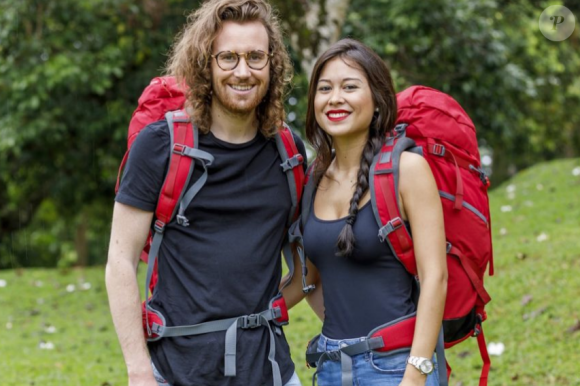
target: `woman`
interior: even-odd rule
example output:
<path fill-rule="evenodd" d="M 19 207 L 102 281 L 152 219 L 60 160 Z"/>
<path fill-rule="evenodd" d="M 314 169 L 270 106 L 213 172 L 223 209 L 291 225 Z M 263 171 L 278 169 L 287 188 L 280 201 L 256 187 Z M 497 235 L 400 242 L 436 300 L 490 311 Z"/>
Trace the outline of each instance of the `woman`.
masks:
<path fill-rule="evenodd" d="M 312 176 L 316 184 L 311 210 L 304 220 L 304 251 L 318 272 L 310 271 L 309 280 L 321 281 L 323 288 L 324 311 L 313 301 L 315 312 L 324 319 L 322 333 L 318 341 L 317 351 L 331 352 L 362 341 L 376 327 L 416 312 L 416 323 L 410 351 L 386 355 L 371 351 L 351 356 L 353 385 L 439 385 L 437 369 L 426 376 L 417 364 L 430 364 L 441 326 L 447 285 L 444 229 L 441 205 L 436 185 L 427 162 L 419 155 L 404 151 L 400 160 L 399 202 L 402 216 L 412 233 L 421 289 L 418 301 L 414 295 L 416 281 L 393 255 L 387 243 L 381 243 L 377 236 L 379 230 L 370 205 L 369 170 L 374 157 L 383 145 L 390 130 L 394 127 L 397 112 L 396 97 L 389 71 L 380 57 L 362 43 L 347 38 L 333 45 L 316 62 L 311 78 L 306 126 L 307 137 L 317 152 Z M 321 363 L 317 370 L 319 385 L 341 385 L 341 361 L 336 358 Z"/>

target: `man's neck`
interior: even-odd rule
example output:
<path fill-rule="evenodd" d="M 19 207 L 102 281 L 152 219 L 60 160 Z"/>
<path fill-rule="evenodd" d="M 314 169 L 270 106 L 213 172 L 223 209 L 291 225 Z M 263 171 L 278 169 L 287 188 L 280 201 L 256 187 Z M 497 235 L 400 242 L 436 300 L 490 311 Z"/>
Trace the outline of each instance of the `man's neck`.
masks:
<path fill-rule="evenodd" d="M 246 114 L 237 114 L 227 110 L 223 106 L 213 103 L 211 107 L 212 123 L 210 131 L 219 139 L 226 142 L 236 144 L 248 142 L 254 138 L 258 131 L 258 119 L 257 121 L 255 110 Z"/>

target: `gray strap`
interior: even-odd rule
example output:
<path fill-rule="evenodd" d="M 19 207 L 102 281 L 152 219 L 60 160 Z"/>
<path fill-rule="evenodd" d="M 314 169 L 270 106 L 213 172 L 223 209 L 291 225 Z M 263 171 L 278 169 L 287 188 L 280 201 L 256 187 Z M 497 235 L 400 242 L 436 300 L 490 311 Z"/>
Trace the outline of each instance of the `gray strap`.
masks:
<path fill-rule="evenodd" d="M 437 362 L 439 378 L 439 386 L 448 386 L 447 369 L 445 354 L 444 347 L 444 334 L 443 327 L 441 327 L 438 338 L 436 349 Z"/>
<path fill-rule="evenodd" d="M 224 376 L 230 377 L 232 376 L 236 376 L 236 357 L 237 331 L 241 318 L 238 318 L 235 322 L 230 325 L 226 331 L 225 340 L 224 369 Z M 270 344 L 268 358 L 271 363 L 273 378 L 273 386 L 282 386 L 282 381 L 280 369 L 275 357 L 275 337 L 271 327 L 265 315 L 259 314 L 259 324 L 267 328 L 269 333 Z"/>
<path fill-rule="evenodd" d="M 226 332 L 225 337 L 225 343 L 224 366 L 224 376 L 229 377 L 236 376 L 236 354 L 237 334 L 238 320 L 237 320 L 229 326 Z"/>
<path fill-rule="evenodd" d="M 293 167 L 289 168 L 285 166 L 291 160 L 289 156 L 283 141 L 280 134 L 278 132 L 275 136 L 276 145 L 282 161 L 281 166 L 283 171 L 286 175 L 288 182 L 291 198 L 292 205 L 287 224 L 290 224 L 292 221 L 296 210 L 300 204 L 298 201 L 298 193 L 297 189 L 301 189 L 303 187 L 297 187 L 296 182 L 294 176 Z M 291 132 L 292 140 L 294 135 Z M 300 163 L 297 163 L 296 166 L 297 168 Z M 295 157 L 299 155 L 296 153 Z M 293 158 L 296 160 L 299 158 Z"/>
<path fill-rule="evenodd" d="M 285 287 L 289 285 L 293 277 L 295 268 L 294 265 L 293 254 L 290 241 L 287 235 L 283 241 L 282 252 L 285 260 L 289 271 L 288 274 L 288 279 L 282 286 L 279 290 L 281 292 Z"/>
<path fill-rule="evenodd" d="M 154 234 L 152 244 L 151 244 L 148 256 L 148 265 L 145 283 L 144 294 L 146 301 L 145 309 L 145 313 L 147 332 L 150 337 L 151 335 L 151 330 L 148 321 L 148 312 L 149 298 L 148 293 L 156 259 L 160 248 L 161 242 L 163 238 L 163 230 L 159 231 L 156 230 Z"/>
<path fill-rule="evenodd" d="M 307 285 L 306 281 L 306 277 L 308 272 L 306 262 L 306 258 L 304 253 L 303 242 L 303 238 L 300 227 L 301 222 L 301 218 L 300 218 L 291 225 L 288 232 L 289 238 L 290 243 L 295 243 L 299 257 L 302 269 L 302 276 L 303 292 L 308 293 L 315 289 L 315 285 Z"/>
<path fill-rule="evenodd" d="M 341 351 L 341 374 L 342 386 L 352 386 L 353 384 L 352 358 L 348 355 Z"/>
<path fill-rule="evenodd" d="M 184 212 L 191 202 L 207 181 L 208 175 L 207 166 L 211 165 L 215 158 L 210 154 L 204 151 L 194 148 L 190 148 L 186 147 L 183 152 L 183 154 L 200 161 L 204 169 L 204 173 L 202 175 L 191 187 L 180 201 L 179 208 L 177 216 L 177 220 L 180 225 L 186 226 L 190 225 L 188 219 L 184 216 Z"/>
<path fill-rule="evenodd" d="M 273 386 L 282 386 L 282 382 L 280 369 L 278 364 L 275 359 L 275 338 L 270 325 L 267 321 L 263 320 L 265 326 L 268 328 L 270 341 L 270 345 L 268 359 L 271 362 L 273 378 Z"/>

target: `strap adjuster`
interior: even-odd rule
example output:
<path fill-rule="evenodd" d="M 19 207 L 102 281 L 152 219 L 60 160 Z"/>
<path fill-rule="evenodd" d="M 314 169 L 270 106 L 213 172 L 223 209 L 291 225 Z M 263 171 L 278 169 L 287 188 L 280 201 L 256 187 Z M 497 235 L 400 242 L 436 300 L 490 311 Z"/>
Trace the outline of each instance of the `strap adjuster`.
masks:
<path fill-rule="evenodd" d="M 180 214 L 176 215 L 176 220 L 178 224 L 182 226 L 187 227 L 190 225 L 189 222 L 188 218 L 183 215 L 178 215 Z"/>
<path fill-rule="evenodd" d="M 184 155 L 187 148 L 187 146 L 177 143 L 175 143 L 173 147 L 173 153 L 181 155 Z"/>
<path fill-rule="evenodd" d="M 158 219 L 159 220 L 156 220 L 154 224 L 154 228 L 157 233 L 163 233 L 166 225 L 164 222 Z"/>
<path fill-rule="evenodd" d="M 286 172 L 298 166 L 303 164 L 304 160 L 302 154 L 297 154 L 290 158 L 280 164 L 280 165 L 285 173 Z"/>
<path fill-rule="evenodd" d="M 252 329 L 261 326 L 260 319 L 260 315 L 252 314 L 248 315 L 246 315 L 241 317 L 241 323 L 240 328 L 245 329 Z"/>
<path fill-rule="evenodd" d="M 341 350 L 334 350 L 332 351 L 327 351 L 326 354 L 331 361 L 340 361 L 341 359 Z"/>
<path fill-rule="evenodd" d="M 433 154 L 441 157 L 445 155 L 445 146 L 444 146 L 440 144 L 433 144 L 432 153 Z"/>
<path fill-rule="evenodd" d="M 395 231 L 404 225 L 403 221 L 400 217 L 396 217 L 387 223 L 386 225 L 379 229 L 379 233 L 378 236 L 381 242 L 384 242 L 389 234 Z"/>

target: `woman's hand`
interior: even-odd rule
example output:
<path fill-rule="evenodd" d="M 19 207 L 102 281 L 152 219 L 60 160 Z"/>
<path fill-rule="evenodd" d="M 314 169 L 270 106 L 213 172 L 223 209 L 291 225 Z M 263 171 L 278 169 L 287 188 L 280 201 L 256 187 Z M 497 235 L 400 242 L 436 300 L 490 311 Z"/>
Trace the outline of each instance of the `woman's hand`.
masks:
<path fill-rule="evenodd" d="M 413 366 L 408 364 L 403 379 L 399 385 L 400 386 L 424 386 L 426 381 L 427 376 L 421 373 Z"/>

